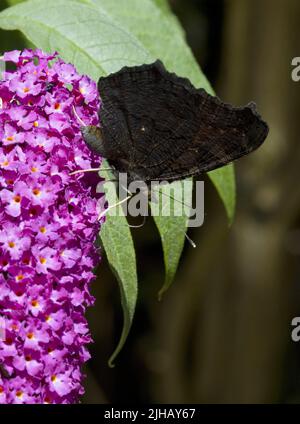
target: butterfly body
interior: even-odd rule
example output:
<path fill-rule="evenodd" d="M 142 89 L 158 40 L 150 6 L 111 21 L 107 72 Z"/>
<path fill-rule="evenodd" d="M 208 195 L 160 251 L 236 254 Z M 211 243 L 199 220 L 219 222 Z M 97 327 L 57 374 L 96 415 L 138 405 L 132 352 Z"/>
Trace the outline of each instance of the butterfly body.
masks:
<path fill-rule="evenodd" d="M 222 166 L 251 152 L 262 144 L 268 133 L 268 126 L 257 113 L 255 104 L 251 103 L 243 108 L 236 108 L 220 101 L 217 97 L 211 96 L 202 89 L 197 89 L 187 80 L 167 71 L 161 61 L 148 65 L 122 68 L 119 72 L 99 79 L 98 88 L 102 102 L 99 114 L 101 128 L 93 127 L 82 128 L 83 137 L 91 150 L 106 158 L 117 172 L 127 172 L 129 182 L 138 179 L 144 181 L 148 184 L 153 180 L 164 181 L 172 181 L 187 177 L 204 173 Z"/>

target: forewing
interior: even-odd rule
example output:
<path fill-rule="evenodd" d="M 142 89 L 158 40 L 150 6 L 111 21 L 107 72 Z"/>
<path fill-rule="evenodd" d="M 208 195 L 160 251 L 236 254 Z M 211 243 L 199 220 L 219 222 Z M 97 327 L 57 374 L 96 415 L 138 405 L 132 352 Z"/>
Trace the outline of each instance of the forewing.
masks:
<path fill-rule="evenodd" d="M 188 109 L 179 102 L 189 93 L 183 85 L 178 84 L 174 87 L 173 78 L 167 79 L 165 75 L 170 75 L 159 61 L 153 64 L 127 68 L 127 66 L 117 73 L 104 78 L 100 78 L 98 85 L 99 92 L 102 100 L 102 106 L 100 110 L 100 122 L 106 151 L 111 150 L 110 158 L 118 170 L 128 170 L 128 166 L 138 171 L 142 179 L 146 180 L 159 173 L 160 164 L 164 164 L 170 157 L 170 152 L 181 151 L 189 138 L 184 139 L 180 136 L 187 133 L 190 123 L 195 115 L 193 108 L 190 104 Z M 193 100 L 191 95 L 189 100 L 185 99 L 186 103 Z"/>
<path fill-rule="evenodd" d="M 218 98 L 210 96 L 203 91 L 203 101 L 197 117 L 198 129 L 187 143 L 183 152 L 167 164 L 163 171 L 160 171 L 160 179 L 171 180 L 177 180 L 179 174 L 181 178 L 207 172 L 225 165 L 241 157 L 250 153 L 259 147 L 263 142 L 267 136 L 269 130 L 267 125 L 258 114 L 254 102 L 242 108 L 234 108 L 230 105 L 222 103 Z"/>
<path fill-rule="evenodd" d="M 173 180 L 211 170 L 224 165 L 250 152 L 259 146 L 266 137 L 268 129 L 257 113 L 253 104 L 249 105 L 244 108 L 234 108 L 209 95 L 203 90 L 196 90 L 188 80 L 167 72 L 161 62 L 157 61 L 153 64 L 121 69 L 118 73 L 100 79 L 98 85 L 102 103 L 100 118 L 105 149 L 111 152 L 110 156 L 117 170 L 133 172 L 143 180 L 164 179 Z"/>

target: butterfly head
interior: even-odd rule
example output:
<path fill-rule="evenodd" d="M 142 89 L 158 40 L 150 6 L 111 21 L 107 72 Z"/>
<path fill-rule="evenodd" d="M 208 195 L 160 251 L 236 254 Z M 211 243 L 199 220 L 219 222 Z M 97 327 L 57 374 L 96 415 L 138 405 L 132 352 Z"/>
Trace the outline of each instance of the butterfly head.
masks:
<path fill-rule="evenodd" d="M 102 131 L 100 127 L 94 126 L 81 126 L 80 128 L 83 138 L 85 142 L 92 151 L 101 156 L 104 157 L 106 156 L 103 144 L 103 140 Z"/>

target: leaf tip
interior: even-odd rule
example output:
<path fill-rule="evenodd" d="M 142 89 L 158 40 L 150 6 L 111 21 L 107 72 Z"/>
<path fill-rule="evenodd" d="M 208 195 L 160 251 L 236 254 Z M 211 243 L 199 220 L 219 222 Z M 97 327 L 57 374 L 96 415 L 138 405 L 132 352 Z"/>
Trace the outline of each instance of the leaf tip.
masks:
<path fill-rule="evenodd" d="M 114 358 L 115 360 L 114 356 L 113 356 L 109 358 L 108 363 L 109 368 L 113 369 L 114 368 L 115 368 Z"/>
<path fill-rule="evenodd" d="M 158 295 L 158 301 L 161 302 L 163 298 L 164 295 L 169 288 L 172 282 L 172 279 L 169 278 L 169 276 L 167 276 L 164 284 L 159 291 L 157 297 Z"/>
<path fill-rule="evenodd" d="M 161 302 L 163 297 L 163 295 L 165 291 L 164 290 L 160 290 L 158 293 L 158 301 Z"/>

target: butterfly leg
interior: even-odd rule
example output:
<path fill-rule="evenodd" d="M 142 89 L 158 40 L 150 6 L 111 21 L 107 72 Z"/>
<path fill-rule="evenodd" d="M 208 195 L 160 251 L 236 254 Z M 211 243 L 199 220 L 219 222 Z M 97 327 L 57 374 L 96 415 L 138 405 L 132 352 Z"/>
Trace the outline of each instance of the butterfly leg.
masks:
<path fill-rule="evenodd" d="M 98 217 L 98 221 L 99 220 L 107 214 L 109 210 L 110 210 L 119 206 L 124 203 L 132 197 L 132 195 L 127 196 L 125 199 L 124 199 L 110 206 L 102 212 L 100 214 Z"/>
<path fill-rule="evenodd" d="M 100 168 L 96 168 L 82 169 L 71 172 L 69 175 L 74 175 L 82 173 L 92 172 L 107 171 L 114 171 L 114 168 L 112 167 L 105 167 L 107 168 L 98 167 Z"/>

